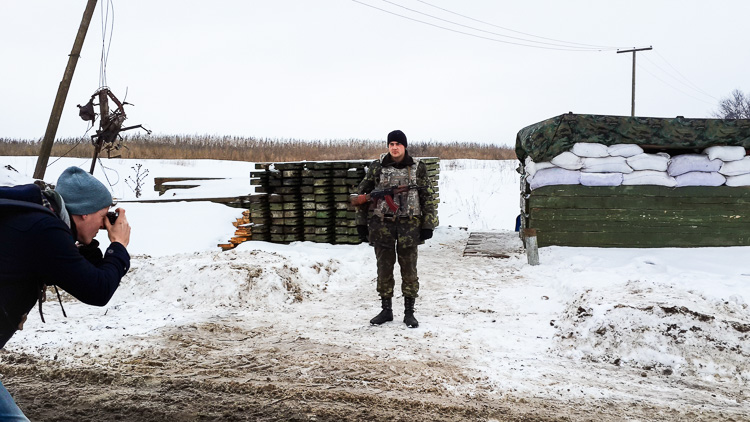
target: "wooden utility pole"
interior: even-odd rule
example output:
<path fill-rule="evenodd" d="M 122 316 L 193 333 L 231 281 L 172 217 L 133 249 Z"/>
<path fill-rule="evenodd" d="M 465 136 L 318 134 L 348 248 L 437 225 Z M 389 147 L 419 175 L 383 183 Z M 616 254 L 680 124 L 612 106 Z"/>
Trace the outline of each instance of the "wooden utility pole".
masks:
<path fill-rule="evenodd" d="M 71 83 L 74 71 L 78 61 L 89 25 L 97 2 L 96 0 L 88 0 L 76 38 L 61 82 L 60 82 L 48 124 L 42 143 L 34 174 L 34 179 L 43 179 L 60 120 L 63 109 Z"/>
<path fill-rule="evenodd" d="M 632 86 L 631 107 L 631 116 L 635 116 L 635 97 L 636 65 L 636 52 L 640 51 L 651 50 L 652 48 L 650 45 L 649 47 L 636 49 L 636 48 L 628 50 L 618 50 L 617 53 L 622 53 L 631 52 L 633 53 L 632 68 Z"/>

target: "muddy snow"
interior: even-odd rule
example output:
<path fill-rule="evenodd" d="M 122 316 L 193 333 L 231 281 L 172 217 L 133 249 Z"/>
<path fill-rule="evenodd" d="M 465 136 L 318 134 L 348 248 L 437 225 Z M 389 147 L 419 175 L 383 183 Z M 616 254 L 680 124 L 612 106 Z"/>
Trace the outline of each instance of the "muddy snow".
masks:
<path fill-rule="evenodd" d="M 393 321 L 375 328 L 367 323 L 378 311 L 374 253 L 367 245 L 345 246 L 301 242 L 285 245 L 249 241 L 226 253 L 215 246 L 231 237 L 240 210 L 203 202 L 159 204 L 123 203 L 134 230 L 131 242 L 132 267 L 107 307 L 84 306 L 63 294 L 66 319 L 52 293 L 44 306 L 46 324 L 35 313 L 0 353 L 2 382 L 32 420 L 317 420 L 501 421 L 554 420 L 750 420 L 750 345 L 750 272 L 745 264 L 750 248 L 620 249 L 541 247 L 539 266 L 530 266 L 513 227 L 518 208 L 518 182 L 513 163 L 460 160 L 442 163 L 440 187 L 440 227 L 419 252 L 420 290 L 417 306 L 418 328 L 409 330 L 402 322 L 402 302 L 397 285 Z M 251 163 L 189 162 L 177 166 L 162 160 L 141 160 L 155 177 L 174 176 L 169 170 L 188 167 L 193 175 L 232 173 L 222 191 L 248 193 Z M 495 247 L 509 258 L 463 257 L 463 251 L 471 231 L 491 231 L 499 237 Z M 0 183 L 24 182 L 24 168 L 34 169 L 29 157 L 0 157 Z M 135 160 L 105 161 L 123 179 Z M 66 166 L 79 164 L 65 158 L 47 170 L 50 183 Z M 112 187 L 125 200 L 130 194 L 119 186 Z M 20 173 L 2 170 L 8 163 Z"/>

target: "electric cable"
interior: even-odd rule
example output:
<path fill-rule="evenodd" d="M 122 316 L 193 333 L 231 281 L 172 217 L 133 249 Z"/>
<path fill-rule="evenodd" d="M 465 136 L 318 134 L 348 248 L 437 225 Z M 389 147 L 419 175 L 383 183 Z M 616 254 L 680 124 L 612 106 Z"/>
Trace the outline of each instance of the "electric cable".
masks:
<path fill-rule="evenodd" d="M 637 66 L 644 71 L 659 81 L 679 92 L 696 100 L 703 102 L 707 104 L 715 105 L 715 104 L 694 96 L 676 87 L 660 78 L 639 63 L 638 62 Z"/>
<path fill-rule="evenodd" d="M 59 157 L 47 165 L 46 168 L 48 168 L 55 163 L 66 156 L 76 148 L 82 141 L 85 137 L 88 132 L 93 128 L 93 123 L 84 133 L 76 143 L 67 151 Z"/>
<path fill-rule="evenodd" d="M 497 25 L 477 19 L 440 7 L 422 0 L 415 0 L 421 3 L 425 4 L 429 6 L 467 19 L 497 28 L 516 33 L 542 39 L 576 45 L 591 47 L 596 47 L 606 49 L 615 49 L 618 47 L 572 42 L 552 38 L 544 37 L 520 31 Z"/>
<path fill-rule="evenodd" d="M 655 53 L 687 83 L 680 82 L 687 86 L 688 84 L 694 90 L 703 94 L 717 101 L 720 100 L 699 87 L 686 77 L 674 66 L 663 56 L 656 50 Z M 656 66 L 659 67 L 655 63 L 651 62 Z M 676 77 L 675 80 L 679 80 Z"/>
<path fill-rule="evenodd" d="M 587 47 L 577 47 L 573 46 L 568 43 L 562 44 L 531 40 L 524 38 L 512 36 L 490 31 L 483 30 L 472 26 L 466 25 L 432 15 L 413 9 L 404 6 L 388 0 L 380 0 L 382 1 L 418 14 L 426 16 L 441 21 L 462 27 L 485 33 L 502 37 L 533 43 L 562 47 L 568 47 L 579 48 L 597 51 L 610 50 L 616 49 L 613 47 L 605 47 L 601 46 Z"/>
<path fill-rule="evenodd" d="M 536 45 L 532 45 L 496 39 L 453 29 L 417 19 L 406 16 L 384 9 L 368 4 L 358 0 L 350 0 L 356 3 L 376 9 L 399 17 L 435 27 L 449 31 L 478 38 L 500 43 L 547 50 L 567 51 L 588 52 L 597 52 L 603 50 L 593 50 L 589 48 L 577 48 L 573 47 L 569 48 L 560 48 L 548 47 Z"/>
<path fill-rule="evenodd" d="M 107 0 L 106 5 L 106 12 L 103 4 L 101 8 L 102 32 L 102 49 L 100 61 L 99 87 L 103 87 L 107 86 L 106 69 L 109 53 L 111 47 L 114 25 L 114 9 L 113 0 Z M 109 40 L 107 43 L 107 27 L 109 21 Z M 111 10 L 111 23 L 110 20 L 110 8 Z"/>
<path fill-rule="evenodd" d="M 58 161 L 66 156 L 76 148 L 81 142 L 80 138 L 71 148 L 59 157 L 47 165 L 46 168 L 48 168 L 54 164 Z"/>
<path fill-rule="evenodd" d="M 97 161 L 98 161 L 107 182 L 111 190 L 111 188 L 112 188 L 119 183 L 120 176 L 116 169 L 107 167 L 103 164 L 101 157 L 97 157 Z M 117 176 L 117 180 L 114 184 L 110 182 L 108 175 L 106 170 L 110 170 L 116 174 Z"/>
<path fill-rule="evenodd" d="M 703 95 L 710 96 L 708 97 L 714 98 L 708 94 L 704 93 L 689 85 L 683 81 L 677 78 L 672 74 L 668 72 L 660 66 L 645 56 L 642 57 L 647 60 L 650 64 L 654 66 L 668 76 L 677 82 L 688 88 L 697 92 Z"/>

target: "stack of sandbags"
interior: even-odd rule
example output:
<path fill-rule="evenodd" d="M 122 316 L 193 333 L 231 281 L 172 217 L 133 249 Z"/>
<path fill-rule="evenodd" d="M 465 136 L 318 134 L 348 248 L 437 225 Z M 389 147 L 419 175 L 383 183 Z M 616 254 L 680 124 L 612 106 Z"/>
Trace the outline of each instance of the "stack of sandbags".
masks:
<path fill-rule="evenodd" d="M 671 187 L 694 186 L 750 186 L 750 158 L 742 146 L 714 146 L 705 149 L 702 154 L 684 154 L 671 157 L 666 153 L 645 153 L 640 146 L 633 144 L 618 144 L 609 146 L 595 143 L 576 143 L 571 149 L 556 156 L 549 161 L 536 163 L 527 157 L 525 164 L 525 174 L 532 190 L 544 186 L 578 184 L 586 186 L 657 185 Z"/>
<path fill-rule="evenodd" d="M 750 185 L 750 156 L 746 156 L 744 148 L 740 147 L 710 147 L 703 151 L 710 157 L 721 160 L 722 164 L 718 172 L 727 178 L 725 184 L 733 187 Z"/>

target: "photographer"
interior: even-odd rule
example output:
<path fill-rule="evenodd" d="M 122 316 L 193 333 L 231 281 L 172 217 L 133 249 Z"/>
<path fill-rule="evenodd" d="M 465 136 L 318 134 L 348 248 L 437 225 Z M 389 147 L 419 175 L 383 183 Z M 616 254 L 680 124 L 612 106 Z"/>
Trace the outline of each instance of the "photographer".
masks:
<path fill-rule="evenodd" d="M 60 175 L 55 190 L 43 190 L 33 184 L 11 187 L 0 187 L 0 282 L 0 349 L 18 329 L 22 329 L 29 313 L 40 298 L 44 297 L 47 285 L 56 285 L 87 305 L 103 306 L 107 304 L 130 266 L 130 257 L 126 249 L 130 238 L 130 227 L 123 209 L 117 209 L 118 215 L 113 223 L 106 217 L 113 200 L 107 188 L 95 178 L 78 167 L 70 167 Z M 27 420 L 0 383 L 0 420 Z M 100 229 L 106 229 L 111 243 L 103 256 L 94 238 Z M 40 300 L 39 311 L 43 321 L 43 315 Z"/>

